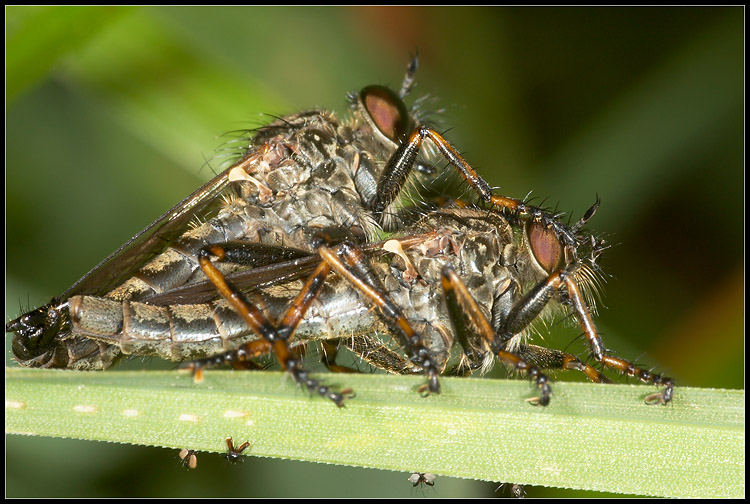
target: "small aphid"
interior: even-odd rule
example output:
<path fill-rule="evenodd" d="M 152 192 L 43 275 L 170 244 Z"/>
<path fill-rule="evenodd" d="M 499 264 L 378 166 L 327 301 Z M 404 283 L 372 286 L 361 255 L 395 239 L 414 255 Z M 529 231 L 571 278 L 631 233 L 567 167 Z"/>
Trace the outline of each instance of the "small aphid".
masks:
<path fill-rule="evenodd" d="M 503 483 L 495 489 L 495 493 L 502 489 L 505 494 L 506 488 L 509 494 L 509 497 L 514 498 L 526 498 L 526 492 L 523 486 L 516 484 Z"/>
<path fill-rule="evenodd" d="M 413 487 L 415 487 L 418 485 L 422 485 L 434 486 L 434 482 L 436 478 L 435 474 L 430 473 L 426 473 L 414 472 L 407 480 L 412 483 Z"/>
<path fill-rule="evenodd" d="M 226 455 L 227 460 L 233 464 L 243 460 L 241 457 L 243 451 L 249 447 L 250 445 L 249 441 L 246 441 L 240 445 L 235 448 L 232 437 L 228 437 L 224 440 L 226 441 L 228 451 Z"/>
<path fill-rule="evenodd" d="M 195 469 L 197 466 L 197 458 L 196 451 L 188 449 L 182 449 L 179 453 L 179 458 L 180 456 L 182 466 L 191 469 Z"/>

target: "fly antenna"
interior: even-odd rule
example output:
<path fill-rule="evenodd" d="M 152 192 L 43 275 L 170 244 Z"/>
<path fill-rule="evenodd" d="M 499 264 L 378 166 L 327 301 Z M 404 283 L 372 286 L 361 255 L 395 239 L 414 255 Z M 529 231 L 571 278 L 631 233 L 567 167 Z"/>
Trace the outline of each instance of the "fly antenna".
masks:
<path fill-rule="evenodd" d="M 416 49 L 415 54 L 411 59 L 407 67 L 407 71 L 404 77 L 401 88 L 399 92 L 399 96 L 401 99 L 405 98 L 416 85 L 414 81 L 416 72 L 418 68 L 418 49 Z"/>
<path fill-rule="evenodd" d="M 584 226 L 586 222 L 592 218 L 599 206 L 601 202 L 601 200 L 597 192 L 595 203 L 590 207 L 576 224 L 572 226 L 571 230 L 573 233 L 577 232 L 580 228 Z"/>

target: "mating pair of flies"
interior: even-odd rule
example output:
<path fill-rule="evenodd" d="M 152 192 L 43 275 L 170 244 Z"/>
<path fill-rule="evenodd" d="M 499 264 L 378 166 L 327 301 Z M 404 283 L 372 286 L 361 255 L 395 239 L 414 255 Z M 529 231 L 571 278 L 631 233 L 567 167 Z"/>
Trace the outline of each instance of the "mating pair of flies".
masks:
<path fill-rule="evenodd" d="M 335 362 L 336 350 L 344 346 L 375 367 L 395 373 L 426 375 L 423 394 L 440 392 L 439 375 L 448 369 L 456 375 L 488 370 L 496 360 L 529 376 L 539 392 L 529 403 L 547 406 L 552 391 L 544 369 L 578 370 L 593 382 L 610 382 L 600 371 L 570 353 L 526 343 L 530 323 L 556 309 L 573 316 L 584 336 L 592 359 L 598 364 L 663 388 L 645 398 L 647 403 L 667 404 L 673 398 L 673 381 L 608 353 L 593 321 L 594 299 L 602 278 L 597 259 L 607 245 L 582 230 L 599 205 L 598 201 L 574 224 L 565 224 L 560 215 L 517 199 L 496 195 L 447 139 L 431 125 L 418 100 L 409 110 L 403 100 L 413 87 L 417 58 L 410 63 L 400 92 L 376 84 L 349 95 L 351 117 L 341 120 L 330 112 L 312 110 L 280 118 L 238 139 L 236 162 L 163 215 L 103 261 L 57 299 L 8 323 L 15 358 L 22 366 L 104 370 L 126 355 L 151 355 L 188 364 L 199 379 L 203 367 L 229 363 L 236 368 L 255 367 L 254 358 L 270 352 L 299 385 L 342 406 L 352 390 L 333 390 L 305 369 L 299 351 L 313 341 L 323 342 L 324 363 L 332 370 L 344 369 Z M 443 161 L 455 168 L 479 201 L 477 205 L 453 198 L 427 200 L 405 188 L 431 185 L 437 171 L 430 164 Z M 448 368 L 452 354 L 458 354 L 458 365 Z"/>

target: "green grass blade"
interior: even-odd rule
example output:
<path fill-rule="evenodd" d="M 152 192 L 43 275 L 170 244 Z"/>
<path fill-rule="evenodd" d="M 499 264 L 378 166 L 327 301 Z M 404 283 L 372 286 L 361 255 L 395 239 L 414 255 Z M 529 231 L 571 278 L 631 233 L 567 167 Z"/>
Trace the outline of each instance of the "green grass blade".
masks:
<path fill-rule="evenodd" d="M 554 383 L 553 403 L 547 408 L 534 407 L 523 401 L 533 394 L 527 381 L 443 378 L 441 395 L 422 398 L 415 391 L 424 378 L 380 375 L 334 375 L 325 381 L 355 388 L 357 396 L 340 409 L 324 399 L 309 397 L 280 372 L 249 373 L 209 371 L 204 382 L 196 385 L 188 374 L 173 372 L 142 372 L 134 371 L 94 373 L 6 368 L 6 433 L 76 438 L 219 452 L 225 451 L 224 437 L 251 441 L 250 455 L 407 471 L 419 470 L 445 476 L 657 496 L 686 497 L 744 497 L 744 391 L 677 388 L 674 403 L 665 407 L 644 405 L 643 398 L 654 390 L 649 386 Z"/>

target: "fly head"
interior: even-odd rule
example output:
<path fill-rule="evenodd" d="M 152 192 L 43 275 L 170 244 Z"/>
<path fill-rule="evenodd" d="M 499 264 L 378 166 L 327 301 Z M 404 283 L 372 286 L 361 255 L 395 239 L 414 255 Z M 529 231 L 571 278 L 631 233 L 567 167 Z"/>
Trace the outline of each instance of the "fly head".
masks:
<path fill-rule="evenodd" d="M 123 355 L 118 347 L 84 337 L 71 334 L 67 302 L 61 303 L 56 297 L 48 304 L 27 313 L 7 324 L 6 331 L 14 333 L 12 344 L 13 356 L 22 367 L 63 368 L 85 370 L 106 369 L 116 362 Z"/>
<path fill-rule="evenodd" d="M 584 216 L 571 227 L 559 221 L 560 216 L 536 209 L 530 212 L 532 216 L 524 225 L 524 242 L 535 267 L 542 275 L 551 275 L 558 271 L 564 271 L 572 276 L 581 288 L 587 304 L 591 310 L 595 312 L 595 301 L 601 289 L 603 275 L 597 261 L 603 250 L 610 246 L 604 241 L 581 231 L 585 223 L 593 216 L 600 204 L 598 195 L 595 204 L 585 212 Z"/>
<path fill-rule="evenodd" d="M 64 321 L 61 312 L 57 307 L 58 303 L 54 298 L 50 303 L 27 313 L 9 322 L 6 326 L 6 332 L 14 332 L 12 345 L 14 356 L 23 366 L 44 367 L 53 357 L 56 344 L 55 340 Z"/>

